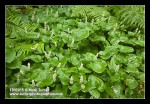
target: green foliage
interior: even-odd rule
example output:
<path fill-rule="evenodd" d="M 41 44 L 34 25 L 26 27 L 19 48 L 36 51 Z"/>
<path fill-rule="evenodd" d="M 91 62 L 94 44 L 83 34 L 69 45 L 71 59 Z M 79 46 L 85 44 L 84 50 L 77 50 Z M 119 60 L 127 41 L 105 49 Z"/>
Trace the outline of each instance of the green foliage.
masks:
<path fill-rule="evenodd" d="M 82 6 L 34 6 L 6 6 L 6 48 L 5 59 L 6 65 L 6 98 L 70 98 L 93 98 L 97 99 L 102 98 L 144 98 L 145 88 L 144 86 L 145 82 L 145 71 L 144 63 L 145 59 L 144 26 L 144 12 L 143 6 Z M 12 95 L 11 90 L 16 90 L 13 92 L 28 92 L 24 89 L 31 93 L 39 92 L 38 93 L 48 95 Z"/>
<path fill-rule="evenodd" d="M 122 21 L 122 23 L 124 23 L 126 25 L 131 27 L 134 26 L 144 29 L 145 25 L 144 22 L 145 24 L 145 13 L 144 9 L 145 9 L 143 5 L 132 5 L 128 6 L 118 6 L 111 8 L 112 7 L 108 7 L 112 12 L 113 10 L 113 12 L 116 16 L 116 17 Z"/>

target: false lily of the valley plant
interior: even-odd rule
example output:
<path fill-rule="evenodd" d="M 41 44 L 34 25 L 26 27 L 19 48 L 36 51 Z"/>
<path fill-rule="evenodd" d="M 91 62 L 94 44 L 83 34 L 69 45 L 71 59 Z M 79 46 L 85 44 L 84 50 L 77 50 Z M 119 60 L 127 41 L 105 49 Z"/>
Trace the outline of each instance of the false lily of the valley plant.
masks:
<path fill-rule="evenodd" d="M 145 82 L 145 72 L 144 65 L 145 57 L 144 24 L 144 6 L 84 6 L 79 6 L 6 6 L 6 47 L 6 52 L 5 56 L 6 60 L 6 98 L 95 98 L 99 99 L 106 98 L 144 98 Z M 14 92 L 20 89 L 24 93 L 26 88 L 35 89 L 48 89 L 49 93 L 62 93 L 59 95 L 51 95 L 47 96 L 45 95 L 40 96 L 38 95 L 31 96 L 27 95 L 15 95 L 10 94 L 13 88 Z"/>

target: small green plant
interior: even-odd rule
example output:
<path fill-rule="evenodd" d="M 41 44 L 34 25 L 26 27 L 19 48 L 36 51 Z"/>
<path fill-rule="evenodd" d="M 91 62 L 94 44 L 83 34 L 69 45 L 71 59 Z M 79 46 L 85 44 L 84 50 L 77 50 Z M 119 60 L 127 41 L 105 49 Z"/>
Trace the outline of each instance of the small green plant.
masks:
<path fill-rule="evenodd" d="M 145 55 L 145 47 L 143 27 L 142 19 L 139 23 L 130 21 L 129 16 L 125 19 L 124 15 L 128 15 L 129 11 L 124 11 L 120 20 L 118 16 L 111 11 L 117 8 L 114 6 L 38 6 L 34 7 L 30 6 L 6 6 L 6 55 L 5 53 L 6 61 L 6 98 L 144 98 L 145 90 L 144 86 L 145 84 L 145 71 L 144 67 Z M 48 96 L 44 95 L 37 95 L 31 96 L 26 94 L 22 95 L 12 94 L 12 90 L 25 92 L 26 88 L 31 89 L 48 89 L 48 92 L 54 94 L 58 93 L 62 95 L 52 95 Z M 130 29 L 128 23 L 133 23 L 136 25 Z M 121 21 L 122 17 L 127 22 L 125 23 Z M 122 6 L 118 7 L 122 9 Z"/>

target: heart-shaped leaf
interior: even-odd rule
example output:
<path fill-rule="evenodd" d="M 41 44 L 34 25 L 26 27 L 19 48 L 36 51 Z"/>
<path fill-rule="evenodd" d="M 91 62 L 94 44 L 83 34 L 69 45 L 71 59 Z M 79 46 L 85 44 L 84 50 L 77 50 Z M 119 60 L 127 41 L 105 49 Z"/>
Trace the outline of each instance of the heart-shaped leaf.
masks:
<path fill-rule="evenodd" d="M 88 37 L 89 35 L 89 31 L 85 29 L 77 29 L 73 30 L 73 31 L 71 35 L 76 41 L 79 41 L 84 39 Z"/>
<path fill-rule="evenodd" d="M 98 73 L 102 73 L 105 69 L 105 68 L 107 65 L 107 63 L 103 60 L 98 60 L 94 62 L 91 62 L 89 65 L 89 66 L 92 70 Z"/>
<path fill-rule="evenodd" d="M 80 55 L 78 54 L 73 55 L 71 57 L 71 61 L 73 65 L 79 65 L 80 63 Z"/>

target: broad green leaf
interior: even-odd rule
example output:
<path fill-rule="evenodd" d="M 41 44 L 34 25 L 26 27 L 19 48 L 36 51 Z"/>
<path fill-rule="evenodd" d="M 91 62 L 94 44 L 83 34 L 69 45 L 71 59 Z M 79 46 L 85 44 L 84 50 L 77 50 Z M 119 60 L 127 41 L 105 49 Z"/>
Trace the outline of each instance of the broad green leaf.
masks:
<path fill-rule="evenodd" d="M 78 54 L 73 55 L 71 57 L 71 61 L 73 65 L 79 65 L 80 63 L 80 55 Z"/>
<path fill-rule="evenodd" d="M 101 58 L 104 59 L 108 59 L 115 54 L 117 54 L 118 50 L 117 50 L 116 46 L 109 46 L 105 47 L 105 50 L 104 51 L 100 51 L 99 53 Z"/>
<path fill-rule="evenodd" d="M 43 70 L 45 71 L 41 71 L 38 75 L 36 79 L 35 77 L 35 81 L 38 83 L 36 85 L 41 88 L 43 87 L 50 86 L 53 82 L 53 73 L 52 72 L 48 70 Z"/>
<path fill-rule="evenodd" d="M 132 65 L 128 66 L 127 67 L 126 72 L 131 73 L 138 74 L 139 72 L 139 70 L 134 66 L 130 66 Z"/>
<path fill-rule="evenodd" d="M 111 75 L 111 80 L 112 82 L 116 82 L 116 81 L 120 80 L 120 73 L 116 72 L 112 77 Z"/>
<path fill-rule="evenodd" d="M 106 40 L 104 36 L 103 37 L 103 33 L 101 37 L 101 34 L 98 35 L 96 35 L 92 38 L 91 38 L 93 42 L 98 41 L 105 41 Z"/>
<path fill-rule="evenodd" d="M 59 58 L 60 60 L 61 66 L 64 67 L 66 65 L 67 61 L 66 57 L 62 57 L 64 58 Z"/>
<path fill-rule="evenodd" d="M 119 69 L 119 72 L 118 72 L 120 75 L 120 79 L 124 81 L 126 79 L 127 73 L 123 70 L 125 69 Z"/>
<path fill-rule="evenodd" d="M 45 70 L 46 68 L 46 70 L 50 68 L 50 63 L 41 63 L 44 68 Z"/>
<path fill-rule="evenodd" d="M 49 43 L 49 38 L 51 38 L 45 35 L 41 35 L 42 42 L 47 43 Z"/>
<path fill-rule="evenodd" d="M 33 55 L 23 58 L 26 60 L 30 59 L 36 62 L 42 62 L 43 56 L 37 55 Z"/>
<path fill-rule="evenodd" d="M 7 67 L 11 69 L 13 69 L 20 68 L 22 63 L 20 59 L 16 58 L 18 59 L 13 60 L 12 62 L 7 64 Z"/>
<path fill-rule="evenodd" d="M 119 99 L 120 97 L 121 99 L 123 92 L 123 87 L 121 81 L 118 81 L 114 83 L 113 90 Z"/>
<path fill-rule="evenodd" d="M 132 90 L 128 88 L 125 89 L 125 94 L 127 97 L 133 94 L 133 90 Z"/>
<path fill-rule="evenodd" d="M 51 79 L 47 79 L 40 81 L 36 84 L 37 86 L 37 87 L 41 88 L 49 86 L 53 83 L 53 80 Z"/>
<path fill-rule="evenodd" d="M 60 68 L 57 73 L 58 73 L 58 76 L 60 80 L 63 85 L 69 85 L 70 80 L 69 77 L 71 75 Z M 66 70 L 66 69 L 65 68 L 65 70 Z"/>
<path fill-rule="evenodd" d="M 79 71 L 80 74 L 91 73 L 91 70 L 90 70 L 86 68 L 82 67 Z"/>
<path fill-rule="evenodd" d="M 69 39 L 69 34 L 65 33 L 66 32 L 61 32 L 62 41 L 65 43 L 67 43 Z"/>
<path fill-rule="evenodd" d="M 116 98 L 117 96 L 112 87 L 113 87 L 113 84 L 109 82 L 106 83 L 106 88 L 105 89 L 106 91 L 109 95 L 110 96 L 113 98 Z"/>
<path fill-rule="evenodd" d="M 65 95 L 66 95 L 68 90 L 68 86 L 62 86 L 61 90 L 64 96 Z"/>
<path fill-rule="evenodd" d="M 6 60 L 4 60 L 8 63 L 10 63 L 15 59 L 16 53 L 12 48 L 6 47 L 6 51 L 5 56 Z"/>
<path fill-rule="evenodd" d="M 90 25 L 89 23 L 79 22 L 78 23 L 78 27 L 84 29 L 91 26 Z"/>
<path fill-rule="evenodd" d="M 117 45 L 117 46 L 121 52 L 125 52 L 123 53 L 129 52 L 133 52 L 135 50 L 131 47 L 121 45 Z"/>
<path fill-rule="evenodd" d="M 30 71 L 30 70 L 27 66 L 23 65 L 21 65 L 20 70 L 24 71 L 22 72 Z"/>
<path fill-rule="evenodd" d="M 127 77 L 127 79 L 125 81 L 127 85 L 130 89 L 135 89 L 138 85 L 138 83 L 134 77 Z"/>
<path fill-rule="evenodd" d="M 96 58 L 94 54 L 90 53 L 83 54 L 84 58 L 85 56 L 86 61 L 92 61 L 96 60 Z"/>
<path fill-rule="evenodd" d="M 80 85 L 77 83 L 76 83 L 71 86 L 69 86 L 70 91 L 71 89 L 71 94 L 76 93 L 79 91 L 80 91 Z"/>
<path fill-rule="evenodd" d="M 99 78 L 93 75 L 90 75 L 88 79 L 88 80 L 90 84 L 90 88 L 87 90 L 91 90 L 95 88 L 96 88 L 101 92 L 103 92 L 105 85 L 104 87 L 104 82 Z"/>
<path fill-rule="evenodd" d="M 71 67 L 70 69 L 69 67 L 69 71 L 73 73 L 77 73 L 78 71 L 79 70 L 75 67 Z"/>
<path fill-rule="evenodd" d="M 141 72 L 140 75 L 137 76 L 139 80 L 140 78 L 140 81 L 145 82 L 145 73 Z"/>
<path fill-rule="evenodd" d="M 110 82 L 106 83 L 106 89 L 105 89 L 108 94 L 113 98 L 122 98 L 123 94 L 123 87 L 121 83 L 121 81 L 116 81 L 118 82 L 112 83 Z"/>
<path fill-rule="evenodd" d="M 74 80 L 74 82 L 78 82 L 79 83 L 80 82 L 80 78 L 78 73 L 73 73 L 72 76 Z"/>
<path fill-rule="evenodd" d="M 39 81 L 45 80 L 48 79 L 46 80 L 52 79 L 53 73 L 49 70 L 41 70 L 43 71 L 39 71 L 37 78 L 34 80 L 38 82 Z"/>
<path fill-rule="evenodd" d="M 76 29 L 72 32 L 71 36 L 77 41 L 83 40 L 84 39 L 88 37 L 89 35 L 89 31 L 85 29 Z"/>
<path fill-rule="evenodd" d="M 50 58 L 48 61 L 50 64 L 50 66 L 57 66 L 59 63 L 58 59 L 57 59 L 53 57 L 54 58 Z"/>
<path fill-rule="evenodd" d="M 108 63 L 109 70 L 114 70 L 114 72 L 116 68 L 115 57 L 112 57 L 109 64 Z"/>
<path fill-rule="evenodd" d="M 88 92 L 95 98 L 100 98 L 100 93 L 95 89 L 91 90 Z"/>
<path fill-rule="evenodd" d="M 92 81 L 86 81 L 84 85 L 85 85 L 85 87 L 83 91 L 86 92 L 88 92 L 93 89 L 97 87 L 92 86 Z"/>
<path fill-rule="evenodd" d="M 107 65 L 107 63 L 103 60 L 98 60 L 94 62 L 91 62 L 89 65 L 89 66 L 92 70 L 98 73 L 102 73 L 105 69 L 105 68 Z"/>

